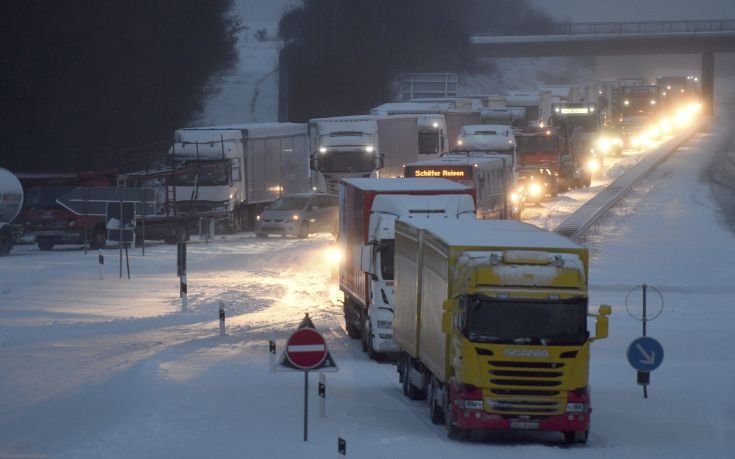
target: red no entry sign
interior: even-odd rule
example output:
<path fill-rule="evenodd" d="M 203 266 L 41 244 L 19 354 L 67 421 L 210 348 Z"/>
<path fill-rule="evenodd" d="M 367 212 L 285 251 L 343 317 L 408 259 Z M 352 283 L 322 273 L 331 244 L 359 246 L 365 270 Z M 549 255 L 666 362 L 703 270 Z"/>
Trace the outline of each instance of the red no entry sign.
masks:
<path fill-rule="evenodd" d="M 296 330 L 290 337 L 287 343 L 286 352 L 286 356 L 291 363 L 298 368 L 308 370 L 319 366 L 324 360 L 328 353 L 325 340 L 321 334 L 312 328 L 302 328 Z"/>

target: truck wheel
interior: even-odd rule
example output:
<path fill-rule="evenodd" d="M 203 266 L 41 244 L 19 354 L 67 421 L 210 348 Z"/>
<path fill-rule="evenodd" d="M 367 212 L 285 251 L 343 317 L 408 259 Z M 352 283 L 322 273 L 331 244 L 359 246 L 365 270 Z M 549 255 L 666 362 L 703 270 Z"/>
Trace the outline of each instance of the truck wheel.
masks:
<path fill-rule="evenodd" d="M 0 231 L 0 256 L 7 256 L 12 248 L 12 235 L 9 226 L 4 226 Z"/>
<path fill-rule="evenodd" d="M 441 425 L 445 422 L 443 409 L 440 404 L 436 398 L 436 391 L 438 384 L 438 382 L 432 373 L 430 380 L 429 388 L 427 390 L 427 398 L 429 406 L 430 418 L 433 424 Z"/>
<path fill-rule="evenodd" d="M 40 250 L 44 251 L 48 251 L 52 250 L 55 244 L 52 240 L 44 239 L 39 239 L 41 240 L 37 240 L 37 245 Z"/>
<path fill-rule="evenodd" d="M 369 324 L 369 322 L 364 314 L 361 314 L 360 317 L 361 342 L 362 351 L 367 353 L 368 349 Z"/>
<path fill-rule="evenodd" d="M 411 373 L 412 362 L 412 358 L 407 356 L 407 362 L 406 373 L 404 379 L 406 386 L 406 394 L 410 400 L 420 400 L 425 398 L 425 394 L 412 382 Z"/>
<path fill-rule="evenodd" d="M 351 311 L 351 300 L 345 300 L 344 307 L 344 313 L 346 330 L 349 337 L 356 339 L 361 338 L 361 331 L 359 327 L 359 320 L 355 320 L 358 318 L 353 317 L 353 313 Z"/>
<path fill-rule="evenodd" d="M 375 351 L 373 344 L 373 337 L 371 325 L 368 319 L 367 332 L 367 341 L 366 339 L 367 346 L 367 350 L 368 356 L 372 359 L 377 361 L 381 358 L 381 354 Z"/>
<path fill-rule="evenodd" d="M 104 225 L 96 225 L 93 230 L 92 237 L 90 244 L 90 248 L 95 250 L 98 249 L 104 249 L 106 245 L 107 235 L 106 229 Z"/>
<path fill-rule="evenodd" d="M 570 444 L 577 443 L 582 444 L 586 444 L 588 439 L 589 433 L 589 429 L 582 432 L 576 431 L 563 432 L 564 438 L 565 443 Z"/>
<path fill-rule="evenodd" d="M 590 187 L 591 185 L 591 175 L 584 179 L 584 186 L 586 187 Z"/>
<path fill-rule="evenodd" d="M 301 226 L 298 234 L 297 237 L 302 238 L 307 238 L 309 234 L 309 225 L 307 222 L 303 222 Z"/>

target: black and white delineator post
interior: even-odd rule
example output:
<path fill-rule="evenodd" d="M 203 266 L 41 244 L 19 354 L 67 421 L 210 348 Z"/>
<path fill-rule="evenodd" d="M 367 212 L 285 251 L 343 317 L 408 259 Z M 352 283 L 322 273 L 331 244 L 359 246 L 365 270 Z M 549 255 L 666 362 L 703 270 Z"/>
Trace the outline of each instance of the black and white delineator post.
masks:
<path fill-rule="evenodd" d="M 225 306 L 224 302 L 220 302 L 219 305 L 219 330 L 220 336 L 225 336 L 226 333 L 225 328 Z"/>
<path fill-rule="evenodd" d="M 180 277 L 180 294 L 182 305 L 182 311 L 187 311 L 188 306 L 187 289 L 188 291 L 187 282 L 187 278 L 185 274 Z"/>
<path fill-rule="evenodd" d="M 270 340 L 269 343 L 269 348 L 270 370 L 271 372 L 275 372 L 276 362 L 276 345 L 275 341 Z"/>
<path fill-rule="evenodd" d="M 319 417 L 324 418 L 326 417 L 326 409 L 325 405 L 326 399 L 326 376 L 324 373 L 320 373 L 319 376 L 318 390 L 319 402 Z"/>
<path fill-rule="evenodd" d="M 101 281 L 104 277 L 104 257 L 102 249 L 98 249 L 98 258 L 99 274 L 99 278 Z"/>

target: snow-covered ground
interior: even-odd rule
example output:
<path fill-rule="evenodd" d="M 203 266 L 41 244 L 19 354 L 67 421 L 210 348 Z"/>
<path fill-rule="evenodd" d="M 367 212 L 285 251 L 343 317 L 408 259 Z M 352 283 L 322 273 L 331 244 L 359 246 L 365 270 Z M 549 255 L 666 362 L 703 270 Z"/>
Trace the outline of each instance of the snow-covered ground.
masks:
<path fill-rule="evenodd" d="M 695 137 L 671 159 L 661 166 L 587 239 L 592 251 L 590 305 L 613 304 L 609 339 L 593 344 L 591 379 L 594 411 L 589 445 L 563 448 L 558 433 L 477 434 L 469 443 L 449 442 L 443 429 L 430 423 L 426 404 L 403 398 L 394 365 L 371 361 L 344 332 L 339 293 L 325 254 L 332 240 L 325 234 L 303 240 L 274 238 L 262 241 L 247 233 L 189 245 L 189 307 L 183 312 L 178 296 L 175 247 L 160 245 L 130 251 L 132 280 L 118 278 L 118 251 L 107 249 L 105 280 L 98 280 L 96 254 L 75 249 L 41 252 L 30 246 L 17 247 L 0 265 L 0 457 L 336 457 L 337 437 L 347 439 L 348 457 L 434 458 L 457 457 L 677 457 L 732 457 L 735 450 L 735 336 L 731 333 L 735 325 L 735 237 L 724 226 L 702 174 L 733 123 L 729 121 Z M 275 339 L 280 349 L 307 311 L 323 334 L 341 371 L 327 375 L 327 418 L 317 417 L 316 374 L 311 377 L 309 441 L 303 442 L 303 375 L 269 371 L 268 340 Z M 659 288 L 665 299 L 662 315 L 648 325 L 648 334 L 660 340 L 666 351 L 664 363 L 654 373 L 646 400 L 625 357 L 627 345 L 641 333 L 641 326 L 624 308 L 627 291 L 642 282 Z M 218 336 L 217 310 L 221 301 L 227 308 L 227 337 Z"/>

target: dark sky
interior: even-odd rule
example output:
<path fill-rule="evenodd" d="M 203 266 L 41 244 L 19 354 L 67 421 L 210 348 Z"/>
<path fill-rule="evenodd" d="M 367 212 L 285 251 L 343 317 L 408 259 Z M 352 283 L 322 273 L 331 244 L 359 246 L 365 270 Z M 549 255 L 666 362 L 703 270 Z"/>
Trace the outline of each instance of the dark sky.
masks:
<path fill-rule="evenodd" d="M 695 19 L 735 19 L 735 0 L 530 0 L 533 4 L 549 13 L 556 19 L 568 19 L 574 22 L 634 21 L 643 20 L 672 20 Z"/>

